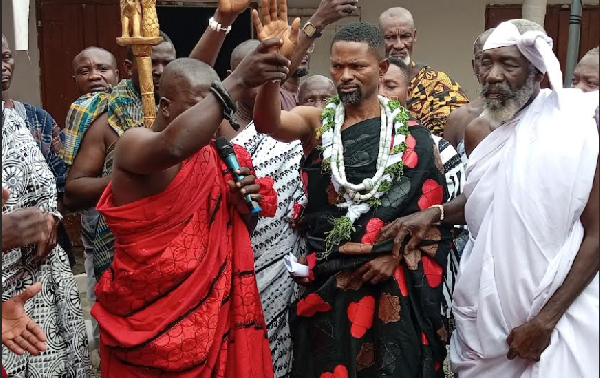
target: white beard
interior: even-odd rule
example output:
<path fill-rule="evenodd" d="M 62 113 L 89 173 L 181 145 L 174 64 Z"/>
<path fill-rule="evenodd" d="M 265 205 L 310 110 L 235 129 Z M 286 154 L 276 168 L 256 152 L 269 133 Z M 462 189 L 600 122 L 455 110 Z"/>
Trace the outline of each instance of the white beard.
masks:
<path fill-rule="evenodd" d="M 490 127 L 494 130 L 503 124 L 513 119 L 527 104 L 531 98 L 535 90 L 536 78 L 536 74 L 532 71 L 523 86 L 514 92 L 514 97 L 503 102 L 502 100 L 484 98 L 484 110 L 481 116 L 490 123 Z"/>
<path fill-rule="evenodd" d="M 412 62 L 411 56 L 408 54 L 403 58 L 402 59 L 403 63 L 407 66 L 410 67 Z"/>

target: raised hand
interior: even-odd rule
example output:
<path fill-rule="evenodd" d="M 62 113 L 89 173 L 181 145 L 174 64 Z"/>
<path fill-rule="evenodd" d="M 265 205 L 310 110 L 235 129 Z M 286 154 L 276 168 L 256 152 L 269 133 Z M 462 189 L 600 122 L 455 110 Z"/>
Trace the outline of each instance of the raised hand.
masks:
<path fill-rule="evenodd" d="M 240 81 L 245 88 L 253 88 L 261 86 L 267 82 L 282 81 L 286 79 L 289 73 L 288 67 L 290 63 L 288 59 L 278 52 L 273 52 L 273 50 L 277 51 L 282 45 L 281 40 L 277 39 L 270 39 L 261 43 L 256 50 L 245 57 L 228 79 L 233 80 Z"/>
<path fill-rule="evenodd" d="M 218 10 L 222 15 L 227 16 L 234 17 L 240 14 L 246 10 L 251 2 L 251 0 L 219 0 Z"/>
<path fill-rule="evenodd" d="M 2 343 L 10 350 L 18 355 L 22 355 L 26 349 L 31 355 L 36 355 L 46 350 L 46 337 L 43 331 L 26 313 L 24 307 L 26 301 L 33 297 L 41 291 L 42 287 L 41 283 L 36 283 L 28 288 L 22 293 L 2 303 Z"/>
<path fill-rule="evenodd" d="M 358 8 L 358 0 L 322 0 L 317 10 L 310 20 L 318 29 L 322 30 L 327 26 L 353 14 Z"/>
<path fill-rule="evenodd" d="M 288 21 L 287 4 L 287 0 L 268 0 L 262 0 L 262 11 L 263 13 L 262 22 L 257 10 L 253 10 L 252 15 L 253 23 L 257 33 L 258 39 L 262 42 L 271 39 L 280 39 L 282 42 L 279 52 L 289 59 L 292 57 L 295 48 L 298 42 L 298 36 L 300 28 L 300 18 L 296 18 L 290 27 Z M 277 6 L 277 1 L 279 1 L 279 10 Z"/>

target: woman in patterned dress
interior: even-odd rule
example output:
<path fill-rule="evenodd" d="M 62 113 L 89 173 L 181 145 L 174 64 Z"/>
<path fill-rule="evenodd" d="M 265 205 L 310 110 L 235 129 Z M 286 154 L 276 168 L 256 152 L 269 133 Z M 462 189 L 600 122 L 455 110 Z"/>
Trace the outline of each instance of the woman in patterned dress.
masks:
<path fill-rule="evenodd" d="M 2 272 L 3 302 L 20 293 L 27 287 L 36 282 L 42 282 L 42 291 L 25 304 L 25 309 L 32 319 L 41 326 L 47 337 L 47 350 L 38 356 L 26 354 L 19 356 L 11 352 L 3 345 L 2 356 L 3 364 L 10 377 L 37 377 L 50 378 L 57 377 L 74 378 L 87 377 L 91 374 L 87 337 L 77 286 L 69 265 L 69 260 L 63 249 L 56 245 L 45 257 L 39 257 L 37 245 L 12 249 L 2 255 Z M 4 214 L 33 207 L 53 215 L 57 221 L 61 218 L 57 208 L 57 193 L 55 179 L 34 139 L 21 118 L 10 112 L 5 113 L 3 104 L 2 144 L 2 186 L 10 191 L 11 195 L 3 209 Z"/>

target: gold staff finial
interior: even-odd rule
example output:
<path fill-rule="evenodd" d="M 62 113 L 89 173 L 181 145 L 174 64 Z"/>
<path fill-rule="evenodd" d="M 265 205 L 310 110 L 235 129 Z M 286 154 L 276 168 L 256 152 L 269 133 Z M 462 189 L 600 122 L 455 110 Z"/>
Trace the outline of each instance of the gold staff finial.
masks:
<path fill-rule="evenodd" d="M 144 116 L 144 122 L 146 127 L 151 127 L 154 121 L 156 114 L 156 108 L 152 75 L 152 47 L 161 43 L 164 39 L 160 36 L 158 19 L 156 9 L 156 0 L 120 0 L 121 10 L 122 36 L 116 40 L 118 44 L 126 47 L 131 46 L 137 63 Z"/>

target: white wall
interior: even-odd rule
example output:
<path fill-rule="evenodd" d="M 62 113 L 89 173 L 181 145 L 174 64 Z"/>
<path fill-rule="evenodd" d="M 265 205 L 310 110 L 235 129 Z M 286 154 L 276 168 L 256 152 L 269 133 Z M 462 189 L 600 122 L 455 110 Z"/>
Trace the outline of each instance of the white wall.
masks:
<path fill-rule="evenodd" d="M 29 51 L 13 51 L 15 62 L 15 70 L 11 88 L 9 91 L 11 98 L 28 102 L 37 106 L 41 105 L 40 71 L 39 66 L 39 52 L 38 47 L 35 8 L 35 0 L 30 0 L 29 37 Z M 2 0 L 2 32 L 7 38 L 10 46 L 14 49 L 14 29 L 12 3 L 19 0 Z"/>
<path fill-rule="evenodd" d="M 402 6 L 410 10 L 413 14 L 418 32 L 418 40 L 415 46 L 414 55 L 415 60 L 429 65 L 438 70 L 444 71 L 461 84 L 470 98 L 477 98 L 479 90 L 477 82 L 472 72 L 471 65 L 472 49 L 475 38 L 485 30 L 485 9 L 488 4 L 521 4 L 523 0 L 401 0 L 359 0 L 362 20 L 369 22 L 376 23 L 381 13 L 390 7 Z M 311 74 L 328 74 L 329 70 L 328 63 L 330 39 L 324 38 L 319 41 L 319 45 L 314 54 Z M 318 6 L 319 0 L 297 0 L 296 3 L 308 6 Z M 570 0 L 550 0 L 549 4 L 570 4 Z M 585 0 L 584 4 L 598 4 L 598 0 Z"/>
<path fill-rule="evenodd" d="M 523 0 L 359 0 L 362 21 L 376 23 L 380 14 L 389 7 L 404 6 L 413 12 L 418 31 L 418 40 L 414 53 L 416 60 L 430 65 L 436 69 L 446 72 L 464 87 L 470 98 L 476 98 L 478 91 L 478 86 L 471 69 L 472 44 L 475 38 L 484 30 L 486 4 L 520 4 Z M 11 91 L 12 97 L 36 104 L 41 104 L 40 86 L 39 53 L 37 46 L 37 31 L 35 17 L 35 0 L 31 0 L 30 29 L 30 47 L 29 54 L 25 52 L 15 53 L 17 67 Z M 330 30 L 318 41 L 313 58 L 311 74 L 329 74 L 329 46 L 334 30 Z M 2 29 L 9 39 L 9 43 L 14 44 L 14 35 L 12 17 L 12 2 L 17 0 L 2 0 Z M 291 8 L 317 8 L 321 0 L 289 0 Z M 549 0 L 551 4 L 570 3 L 570 0 Z M 598 4 L 599 0 L 585 0 L 584 4 Z M 214 4 L 214 0 L 206 1 Z"/>

